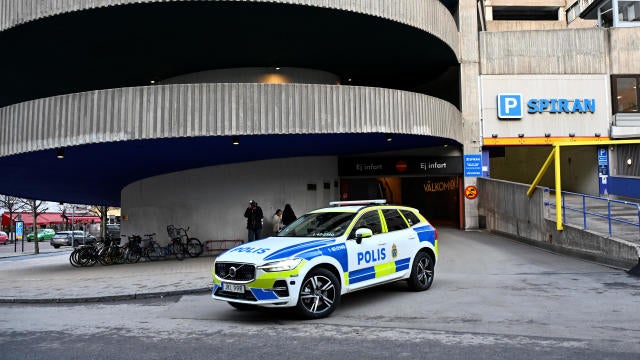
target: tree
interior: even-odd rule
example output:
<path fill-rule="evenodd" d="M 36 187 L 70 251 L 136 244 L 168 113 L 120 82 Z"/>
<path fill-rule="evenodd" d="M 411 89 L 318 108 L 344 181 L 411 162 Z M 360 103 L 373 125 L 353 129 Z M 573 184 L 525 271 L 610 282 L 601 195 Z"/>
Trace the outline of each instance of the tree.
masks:
<path fill-rule="evenodd" d="M 100 232 L 100 236 L 102 239 L 106 239 L 107 219 L 108 211 L 109 211 L 115 208 L 112 207 L 104 206 L 95 206 L 91 207 L 90 212 L 100 217 L 101 221 Z"/>
<path fill-rule="evenodd" d="M 33 222 L 34 244 L 34 253 L 39 255 L 39 244 L 37 235 L 37 217 L 45 212 L 49 209 L 45 207 L 46 203 L 40 200 L 28 199 L 20 199 L 19 202 L 23 205 L 25 209 L 31 212 L 33 217 Z"/>
<path fill-rule="evenodd" d="M 9 226 L 9 233 L 12 234 L 14 233 L 14 224 L 15 220 L 13 214 L 17 213 L 25 208 L 23 204 L 19 198 L 13 196 L 5 195 L 0 195 L 0 208 L 5 208 L 9 213 L 9 217 L 10 221 Z M 15 236 L 14 239 L 15 241 Z"/>

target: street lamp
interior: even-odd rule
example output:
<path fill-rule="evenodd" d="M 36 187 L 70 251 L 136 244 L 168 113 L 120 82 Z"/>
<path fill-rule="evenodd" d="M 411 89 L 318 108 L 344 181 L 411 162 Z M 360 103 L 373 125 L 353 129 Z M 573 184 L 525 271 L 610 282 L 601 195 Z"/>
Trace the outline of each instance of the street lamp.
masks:
<path fill-rule="evenodd" d="M 72 206 L 71 225 L 71 234 L 72 239 L 71 246 L 74 247 L 75 240 L 74 223 L 75 208 L 75 204 L 73 205 Z"/>

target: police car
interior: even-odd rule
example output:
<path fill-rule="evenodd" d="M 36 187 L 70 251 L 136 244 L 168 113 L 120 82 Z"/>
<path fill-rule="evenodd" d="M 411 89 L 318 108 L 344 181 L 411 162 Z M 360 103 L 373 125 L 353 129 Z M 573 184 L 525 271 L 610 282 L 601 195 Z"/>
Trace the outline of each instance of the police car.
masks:
<path fill-rule="evenodd" d="M 333 207 L 319 209 L 303 215 L 275 236 L 234 247 L 217 257 L 212 271 L 213 279 L 212 298 L 229 302 L 235 309 L 244 310 L 259 307 L 294 307 L 303 318 L 312 319 L 326 317 L 334 311 L 339 303 L 341 295 L 376 285 L 402 280 L 407 280 L 410 290 L 421 291 L 429 289 L 433 281 L 435 266 L 438 256 L 438 232 L 415 208 L 384 204 L 384 200 L 361 202 L 332 202 Z"/>

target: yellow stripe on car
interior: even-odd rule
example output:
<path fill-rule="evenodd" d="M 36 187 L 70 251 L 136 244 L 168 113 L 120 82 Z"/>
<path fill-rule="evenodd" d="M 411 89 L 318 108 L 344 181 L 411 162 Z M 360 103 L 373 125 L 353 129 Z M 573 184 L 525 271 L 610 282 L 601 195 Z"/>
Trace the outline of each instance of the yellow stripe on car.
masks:
<path fill-rule="evenodd" d="M 390 275 L 396 272 L 396 268 L 395 261 L 391 261 L 393 262 L 390 262 L 374 266 L 375 274 L 375 278 L 382 277 L 388 275 Z"/>

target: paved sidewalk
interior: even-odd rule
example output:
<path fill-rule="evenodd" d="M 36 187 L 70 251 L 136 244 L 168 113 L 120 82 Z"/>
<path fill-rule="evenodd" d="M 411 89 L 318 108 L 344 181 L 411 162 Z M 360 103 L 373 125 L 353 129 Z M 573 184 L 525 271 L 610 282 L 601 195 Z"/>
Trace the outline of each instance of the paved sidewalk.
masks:
<path fill-rule="evenodd" d="M 33 242 L 29 242 L 25 241 L 23 242 L 19 241 L 15 244 L 13 243 L 9 243 L 5 245 L 0 245 L 0 258 L 12 257 L 30 255 L 34 255 L 35 251 L 34 249 L 35 247 Z M 57 249 L 51 246 L 48 241 L 40 241 L 39 244 L 39 253 L 43 254 L 64 252 L 68 252 L 72 251 L 72 247 L 68 246 L 61 247 Z"/>
<path fill-rule="evenodd" d="M 92 267 L 76 268 L 69 264 L 69 250 L 62 252 L 0 258 L 0 303 L 21 302 L 75 302 L 117 300 L 154 297 L 210 291 L 212 282 L 211 273 L 214 256 L 203 256 L 196 258 L 188 258 L 182 261 L 172 259 L 150 262 L 146 261 L 135 264 L 104 266 L 97 264 Z"/>

